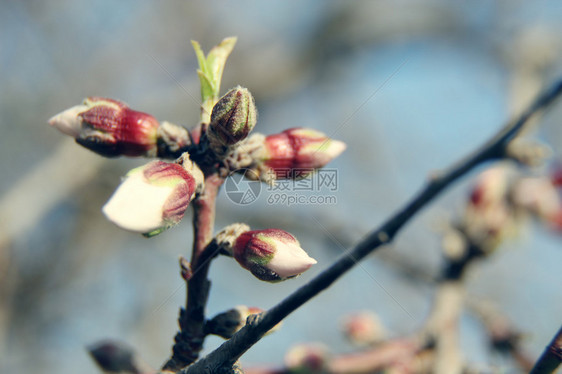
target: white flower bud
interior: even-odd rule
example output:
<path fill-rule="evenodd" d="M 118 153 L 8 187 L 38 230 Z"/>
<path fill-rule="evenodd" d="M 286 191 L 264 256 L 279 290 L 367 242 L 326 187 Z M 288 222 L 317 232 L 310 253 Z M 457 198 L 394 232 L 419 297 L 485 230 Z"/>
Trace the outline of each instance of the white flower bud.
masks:
<path fill-rule="evenodd" d="M 145 234 L 145 236 L 153 236 L 178 223 L 182 218 L 195 192 L 197 185 L 196 178 L 184 168 L 177 164 L 160 161 L 154 161 L 146 165 L 131 170 L 102 210 L 106 217 L 118 226 L 124 229 Z M 190 164 L 192 168 L 197 166 Z"/>
<path fill-rule="evenodd" d="M 233 247 L 233 256 L 243 267 L 251 271 L 253 275 L 262 280 L 272 282 L 277 282 L 298 276 L 317 262 L 300 247 L 299 242 L 290 234 L 282 230 L 276 229 L 267 229 L 263 230 L 247 231 L 240 235 L 236 240 Z"/>

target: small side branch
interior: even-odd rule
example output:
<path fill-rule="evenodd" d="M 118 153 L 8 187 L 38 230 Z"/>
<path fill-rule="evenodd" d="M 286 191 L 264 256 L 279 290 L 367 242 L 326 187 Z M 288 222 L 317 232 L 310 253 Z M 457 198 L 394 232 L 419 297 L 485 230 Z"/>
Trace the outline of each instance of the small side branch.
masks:
<path fill-rule="evenodd" d="M 211 373 L 223 367 L 230 367 L 269 330 L 287 316 L 315 296 L 327 288 L 355 265 L 360 260 L 391 241 L 400 229 L 417 213 L 454 182 L 477 166 L 485 162 L 504 158 L 506 154 L 506 149 L 510 141 L 517 136 L 529 119 L 539 111 L 549 106 L 562 92 L 562 80 L 558 80 L 554 85 L 542 93 L 534 103 L 517 119 L 508 123 L 502 130 L 473 154 L 447 171 L 433 178 L 427 186 L 404 207 L 379 228 L 373 231 L 327 269 L 257 319 L 249 323 L 229 340 L 207 356 L 182 371 L 182 373 L 201 373 L 209 369 Z"/>
<path fill-rule="evenodd" d="M 550 343 L 545 349 L 545 350 L 533 368 L 530 374 L 545 374 L 554 373 L 557 368 L 561 365 L 562 361 L 562 327 L 561 327 Z"/>

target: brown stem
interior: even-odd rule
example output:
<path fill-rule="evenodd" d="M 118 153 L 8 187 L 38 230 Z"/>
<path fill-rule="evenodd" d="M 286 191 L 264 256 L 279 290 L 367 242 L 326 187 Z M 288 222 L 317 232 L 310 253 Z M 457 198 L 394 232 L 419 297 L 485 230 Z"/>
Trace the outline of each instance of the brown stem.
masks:
<path fill-rule="evenodd" d="M 562 362 L 562 327 L 561 327 L 550 343 L 545 349 L 543 353 L 533 368 L 530 374 L 547 374 L 552 373 L 559 367 Z"/>
<path fill-rule="evenodd" d="M 416 357 L 425 353 L 425 343 L 417 337 L 404 338 L 389 340 L 371 348 L 358 352 L 336 355 L 329 358 L 325 364 L 324 372 L 332 374 L 360 374 L 377 372 L 388 369 L 396 365 L 400 365 L 403 369 L 408 368 L 409 372 L 417 372 L 412 369 L 416 366 Z M 244 370 L 246 374 L 288 374 L 299 372 L 299 369 L 287 367 L 278 368 L 268 367 L 255 367 Z"/>
<path fill-rule="evenodd" d="M 396 363 L 400 363 L 411 362 L 416 355 L 423 348 L 418 339 L 405 338 L 388 341 L 374 348 L 362 352 L 342 355 L 333 358 L 328 364 L 329 372 L 334 374 L 357 373 L 372 373 L 384 370 Z"/>
<path fill-rule="evenodd" d="M 191 262 L 192 275 L 187 281 L 187 291 L 186 306 L 180 310 L 179 322 L 180 330 L 176 336 L 172 356 L 164 365 L 161 370 L 176 371 L 194 362 L 198 359 L 206 335 L 204 330 L 205 318 L 205 308 L 207 301 L 211 282 L 207 278 L 211 260 L 216 254 L 215 248 L 209 245 L 213 238 L 216 196 L 224 180 L 214 173 L 206 177 L 204 190 L 193 200 L 194 216 L 193 220 L 194 238 Z"/>
<path fill-rule="evenodd" d="M 480 319 L 484 326 L 488 335 L 490 345 L 496 351 L 503 354 L 509 354 L 524 373 L 530 372 L 534 364 L 534 362 L 525 351 L 521 343 L 522 334 L 512 325 L 507 316 L 496 308 L 493 302 L 483 300 L 477 296 L 468 300 L 468 306 L 476 316 Z"/>
<path fill-rule="evenodd" d="M 524 126 L 533 115 L 552 104 L 562 93 L 562 80 L 558 80 L 549 89 L 545 90 L 527 110 L 518 118 L 510 122 L 480 148 L 464 160 L 440 175 L 436 175 L 422 191 L 380 227 L 369 234 L 354 247 L 347 251 L 332 265 L 265 313 L 248 321 L 245 327 L 214 351 L 181 372 L 184 373 L 197 373 L 231 366 L 249 349 L 256 343 L 274 326 L 291 313 L 308 301 L 326 289 L 344 274 L 351 269 L 362 259 L 385 244 L 389 243 L 403 226 L 417 213 L 426 206 L 445 189 L 477 166 L 485 162 L 504 158 L 506 149 L 512 139 L 517 136 Z"/>

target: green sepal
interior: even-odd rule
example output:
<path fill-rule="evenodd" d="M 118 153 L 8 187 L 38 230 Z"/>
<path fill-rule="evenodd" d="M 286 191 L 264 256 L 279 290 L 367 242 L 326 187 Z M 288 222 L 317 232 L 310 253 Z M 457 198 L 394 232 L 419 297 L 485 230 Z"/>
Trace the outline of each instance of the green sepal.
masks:
<path fill-rule="evenodd" d="M 142 235 L 147 238 L 150 238 L 157 235 L 161 233 L 169 228 L 170 227 L 167 226 L 159 228 L 147 233 L 143 233 Z"/>

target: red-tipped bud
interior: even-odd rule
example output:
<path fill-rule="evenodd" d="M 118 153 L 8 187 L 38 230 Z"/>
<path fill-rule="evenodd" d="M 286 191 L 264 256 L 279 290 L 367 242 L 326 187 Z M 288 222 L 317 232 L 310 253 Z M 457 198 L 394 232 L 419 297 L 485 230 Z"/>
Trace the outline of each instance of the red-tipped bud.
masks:
<path fill-rule="evenodd" d="M 252 272 L 258 279 L 270 282 L 276 282 L 295 277 L 299 275 L 311 267 L 317 261 L 312 258 L 301 248 L 299 243 L 295 237 L 285 231 L 278 229 L 267 229 L 263 230 L 247 231 L 237 237 L 232 249 L 232 255 L 239 262 L 241 266 Z"/>
<path fill-rule="evenodd" d="M 502 202 L 505 199 L 508 185 L 508 173 L 505 167 L 494 167 L 486 170 L 480 174 L 470 196 L 470 203 L 476 207 L 482 208 Z"/>
<path fill-rule="evenodd" d="M 254 99 L 249 90 L 240 86 L 238 86 L 232 89 L 217 102 L 213 108 L 207 135 L 212 144 L 217 144 L 217 146 L 231 146 L 245 139 L 255 126 L 257 119 L 257 111 Z"/>
<path fill-rule="evenodd" d="M 323 344 L 300 344 L 292 347 L 287 353 L 284 360 L 286 366 L 290 372 L 301 373 L 323 373 L 327 372 L 326 370 L 330 356 L 328 349 Z"/>
<path fill-rule="evenodd" d="M 293 128 L 283 131 L 282 133 L 267 136 L 265 140 L 265 156 L 262 162 L 275 173 L 277 179 L 283 179 L 296 177 L 291 170 L 297 169 L 301 172 L 300 177 L 303 171 L 316 169 L 324 166 L 344 151 L 346 147 L 345 143 L 340 141 L 331 139 L 321 132 L 312 129 L 302 128 Z"/>
<path fill-rule="evenodd" d="M 103 212 L 108 219 L 123 229 L 141 233 L 149 237 L 157 234 L 177 224 L 182 218 L 198 186 L 202 182 L 201 173 L 197 166 L 184 160 L 183 165 L 159 161 L 155 161 L 132 170 L 127 174 L 124 180 L 103 208 Z"/>
<path fill-rule="evenodd" d="M 157 130 L 160 124 L 154 117 L 148 114 L 130 109 L 125 103 L 110 99 L 98 97 L 88 97 L 81 105 L 75 106 L 60 113 L 49 120 L 49 124 L 66 134 L 75 138 L 76 142 L 89 149 L 99 154 L 107 157 L 126 156 L 139 156 L 154 157 L 157 153 Z"/>
<path fill-rule="evenodd" d="M 377 315 L 371 312 L 361 312 L 347 317 L 344 321 L 343 326 L 343 331 L 346 337 L 354 344 L 360 346 L 367 346 L 379 342 L 384 339 L 386 333 L 384 328 Z"/>
<path fill-rule="evenodd" d="M 505 165 L 500 165 L 486 170 L 480 174 L 470 196 L 464 215 L 464 232 L 467 237 L 472 243 L 476 243 L 484 253 L 489 253 L 494 250 L 503 239 L 514 233 L 515 223 L 512 208 L 508 200 L 508 188 L 511 182 L 510 170 L 505 167 Z M 460 253 L 465 249 L 460 241 L 460 248 Z M 449 254 L 455 255 L 455 249 Z"/>

